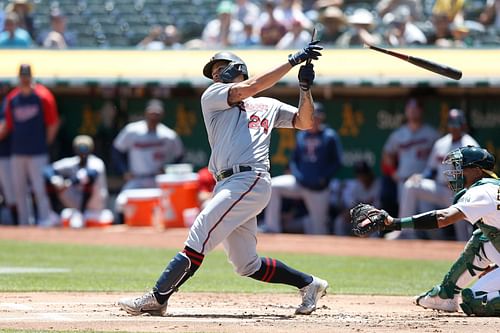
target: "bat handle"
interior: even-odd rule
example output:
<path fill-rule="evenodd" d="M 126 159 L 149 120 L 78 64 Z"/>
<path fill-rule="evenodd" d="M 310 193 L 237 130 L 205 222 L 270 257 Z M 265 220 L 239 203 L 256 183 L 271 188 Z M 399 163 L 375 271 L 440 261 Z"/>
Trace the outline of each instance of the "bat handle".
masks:
<path fill-rule="evenodd" d="M 313 42 L 316 36 L 316 27 L 313 27 L 313 30 L 311 36 L 311 42 Z M 308 65 L 312 62 L 312 59 L 309 58 L 306 62 L 307 66 Z"/>

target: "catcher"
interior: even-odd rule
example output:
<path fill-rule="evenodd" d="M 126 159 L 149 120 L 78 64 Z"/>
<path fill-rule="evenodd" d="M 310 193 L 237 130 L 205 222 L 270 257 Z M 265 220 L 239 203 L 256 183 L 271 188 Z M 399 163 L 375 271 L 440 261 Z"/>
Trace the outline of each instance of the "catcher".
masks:
<path fill-rule="evenodd" d="M 393 218 L 386 212 L 366 204 L 359 204 L 350 210 L 353 233 L 362 237 L 376 231 L 391 230 L 399 230 L 409 228 L 420 230 L 442 228 L 462 220 L 468 221 L 477 227 L 457 261 L 453 264 L 441 283 L 415 299 L 416 304 L 426 308 L 456 313 L 461 308 L 467 315 L 484 316 L 500 316 L 500 269 L 495 269 L 500 263 L 500 180 L 493 171 L 495 164 L 495 157 L 486 150 L 478 147 L 467 146 L 456 149 L 448 153 L 443 163 L 451 166 L 444 173 L 448 180 L 450 188 L 455 192 L 454 202 L 450 207 L 403 218 Z M 476 280 L 470 287 L 469 284 L 474 280 Z"/>

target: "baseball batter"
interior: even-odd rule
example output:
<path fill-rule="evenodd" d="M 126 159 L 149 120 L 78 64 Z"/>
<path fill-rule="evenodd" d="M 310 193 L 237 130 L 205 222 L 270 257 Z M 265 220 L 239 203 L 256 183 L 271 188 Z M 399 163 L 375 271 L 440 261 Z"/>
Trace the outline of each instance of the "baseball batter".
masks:
<path fill-rule="evenodd" d="M 448 129 L 449 133 L 437 140 L 434 144 L 425 169 L 422 174 L 416 174 L 410 177 L 404 184 L 400 199 L 400 210 L 399 214 L 402 216 L 410 216 L 419 212 L 417 205 L 421 200 L 442 207 L 446 207 L 450 205 L 453 199 L 453 194 L 448 185 L 448 182 L 444 174 L 446 167 L 442 162 L 450 151 L 460 147 L 464 147 L 469 145 L 478 147 L 480 145 L 469 134 L 465 133 L 466 121 L 465 117 L 462 111 L 457 109 L 451 109 L 448 114 Z M 466 222 L 459 222 L 454 225 L 457 240 L 462 241 L 467 241 L 470 236 Z"/>
<path fill-rule="evenodd" d="M 289 56 L 288 61 L 263 74 L 249 78 L 246 63 L 231 52 L 217 52 L 204 67 L 203 74 L 215 82 L 206 89 L 201 98 L 201 105 L 212 153 L 209 162 L 209 170 L 217 180 L 213 197 L 199 215 L 191 228 L 183 250 L 174 257 L 159 278 L 153 290 L 140 297 L 120 300 L 119 306 L 133 316 L 147 312 L 154 315 L 165 315 L 169 298 L 201 265 L 206 254 L 222 243 L 230 261 L 239 275 L 270 283 L 283 283 L 300 288 L 302 295 L 302 302 L 296 310 L 296 314 L 311 314 L 316 308 L 317 301 L 326 293 L 328 282 L 311 275 L 300 272 L 273 258 L 259 257 L 256 251 L 257 216 L 267 205 L 271 190 L 269 151 L 271 130 L 277 127 L 307 129 L 312 126 L 313 101 L 310 89 L 314 79 L 313 64 L 302 65 L 299 71 L 300 99 L 298 109 L 272 98 L 252 96 L 273 86 L 296 65 L 319 57 L 321 48 L 315 40 L 302 50 Z"/>
<path fill-rule="evenodd" d="M 393 218 L 385 212 L 368 207 L 365 211 L 361 212 L 364 208 L 358 206 L 351 211 L 353 221 L 360 221 L 353 230 L 359 235 L 363 235 L 364 231 L 413 229 L 424 230 L 446 227 L 462 220 L 466 220 L 478 228 L 473 234 L 457 261 L 453 265 L 440 284 L 415 299 L 417 305 L 427 308 L 455 313 L 461 308 L 467 315 L 486 316 L 500 316 L 500 268 L 487 272 L 493 265 L 500 266 L 500 180 L 493 171 L 495 164 L 495 157 L 483 148 L 468 146 L 455 149 L 448 154 L 443 162 L 451 168 L 444 172 L 448 178 L 450 186 L 456 193 L 453 204 L 447 208 L 401 218 Z M 372 216 L 368 224 L 363 216 Z M 468 287 L 478 276 L 480 278 Z"/>

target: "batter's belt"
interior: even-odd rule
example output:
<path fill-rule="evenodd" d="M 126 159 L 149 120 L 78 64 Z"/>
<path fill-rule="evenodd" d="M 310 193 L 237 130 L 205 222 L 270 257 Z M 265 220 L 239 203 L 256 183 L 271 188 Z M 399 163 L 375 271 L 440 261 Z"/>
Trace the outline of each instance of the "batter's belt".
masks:
<path fill-rule="evenodd" d="M 219 172 L 215 177 L 217 181 L 220 181 L 229 177 L 236 173 L 250 171 L 254 170 L 251 166 L 241 165 L 236 165 L 232 167 L 234 168 L 225 169 Z"/>

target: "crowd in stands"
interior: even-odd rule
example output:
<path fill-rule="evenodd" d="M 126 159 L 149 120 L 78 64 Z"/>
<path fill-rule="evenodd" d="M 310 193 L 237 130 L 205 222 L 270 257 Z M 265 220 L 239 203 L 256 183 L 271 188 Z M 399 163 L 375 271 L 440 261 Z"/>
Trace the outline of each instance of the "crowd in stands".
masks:
<path fill-rule="evenodd" d="M 131 47 L 152 50 L 185 48 L 189 49 L 233 47 L 237 48 L 258 47 L 295 48 L 309 41 L 314 26 L 318 29 L 318 37 L 326 47 L 354 47 L 369 43 L 395 47 L 416 46 L 457 47 L 500 46 L 500 0 L 464 0 L 458 1 L 436 0 L 380 0 L 376 1 L 342 0 L 200 0 L 193 1 L 175 0 L 11 0 L 0 2 L 0 47 L 9 48 L 43 47 L 60 49 L 76 47 L 90 48 Z"/>

